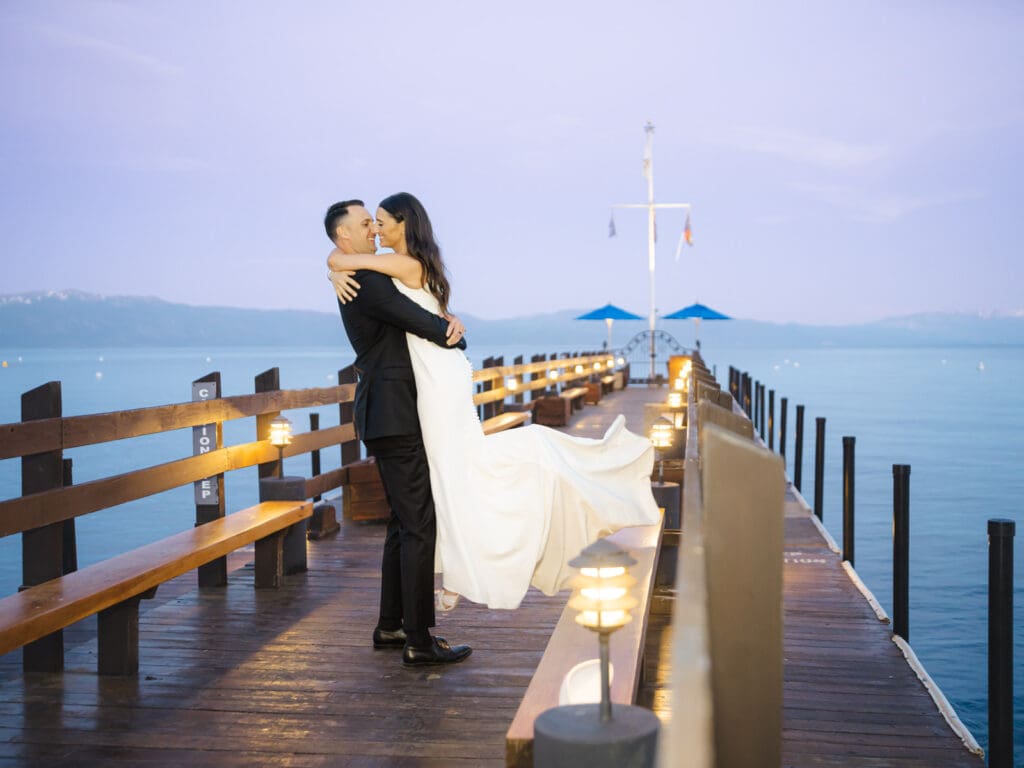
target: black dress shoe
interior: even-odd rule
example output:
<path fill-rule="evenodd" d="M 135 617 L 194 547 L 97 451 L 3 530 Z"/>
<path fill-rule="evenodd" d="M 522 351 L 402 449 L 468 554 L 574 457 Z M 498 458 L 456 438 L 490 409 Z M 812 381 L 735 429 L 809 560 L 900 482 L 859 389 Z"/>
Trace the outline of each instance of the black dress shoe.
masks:
<path fill-rule="evenodd" d="M 403 665 L 409 667 L 436 665 L 461 662 L 471 654 L 472 650 L 470 646 L 464 645 L 450 646 L 444 638 L 434 637 L 430 646 L 419 648 L 407 644 L 404 648 L 403 655 Z"/>
<path fill-rule="evenodd" d="M 407 637 L 403 627 L 396 630 L 384 630 L 376 627 L 373 632 L 373 647 L 378 649 L 383 648 L 403 648 L 407 641 Z"/>

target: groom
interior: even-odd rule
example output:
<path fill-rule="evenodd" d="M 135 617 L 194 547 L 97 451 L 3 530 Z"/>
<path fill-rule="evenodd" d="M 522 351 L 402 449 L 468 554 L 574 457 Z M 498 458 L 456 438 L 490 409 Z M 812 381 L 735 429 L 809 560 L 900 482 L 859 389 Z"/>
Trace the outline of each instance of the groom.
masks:
<path fill-rule="evenodd" d="M 361 289 L 353 300 L 339 306 L 347 335 L 356 355 L 355 367 L 359 376 L 354 403 L 356 429 L 369 454 L 375 458 L 391 511 L 383 551 L 380 614 L 373 636 L 374 648 L 402 647 L 405 667 L 460 662 L 472 653 L 468 645 L 450 646 L 444 639 L 430 636 L 429 629 L 435 625 L 433 588 L 436 524 L 428 467 L 417 413 L 415 384 L 405 334 L 413 333 L 442 346 L 456 345 L 465 349 L 461 322 L 431 314 L 398 291 L 388 276 L 365 269 L 355 273 Z M 332 204 L 325 216 L 326 234 L 343 253 L 376 253 L 376 224 L 360 199 Z"/>

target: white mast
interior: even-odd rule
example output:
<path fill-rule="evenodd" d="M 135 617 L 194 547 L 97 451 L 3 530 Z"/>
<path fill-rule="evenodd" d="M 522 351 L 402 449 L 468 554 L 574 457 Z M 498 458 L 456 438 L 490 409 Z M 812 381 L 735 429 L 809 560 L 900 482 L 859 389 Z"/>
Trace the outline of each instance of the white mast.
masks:
<path fill-rule="evenodd" d="M 655 210 L 659 208 L 690 209 L 690 203 L 655 203 L 653 177 L 653 141 L 654 125 L 648 120 L 644 127 L 646 137 L 643 161 L 643 174 L 647 181 L 647 204 L 616 204 L 612 208 L 646 208 L 648 212 L 648 254 L 649 288 L 650 378 L 652 384 L 655 378 L 655 328 L 656 322 L 655 277 L 656 260 L 655 255 Z"/>

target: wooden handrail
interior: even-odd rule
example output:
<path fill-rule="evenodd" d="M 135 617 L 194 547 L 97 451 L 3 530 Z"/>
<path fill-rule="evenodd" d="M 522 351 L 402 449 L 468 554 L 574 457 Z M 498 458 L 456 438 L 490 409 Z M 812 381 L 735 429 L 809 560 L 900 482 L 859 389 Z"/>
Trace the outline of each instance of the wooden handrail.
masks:
<path fill-rule="evenodd" d="M 0 425 L 0 460 L 98 444 L 247 417 L 274 415 L 284 410 L 353 403 L 356 385 L 349 383 L 329 387 L 273 391 L 201 401 L 77 416 L 41 419 Z M 263 440 L 216 449 L 202 455 L 186 457 L 149 467 L 64 488 L 50 490 L 0 502 L 0 537 L 69 519 L 149 496 L 232 470 L 273 462 L 278 458 L 276 449 Z M 547 388 L 554 383 L 571 382 L 594 373 L 593 363 L 609 358 L 605 353 L 506 366 L 495 366 L 473 372 L 473 382 L 494 382 L 497 386 L 473 395 L 475 405 L 500 401 L 517 393 Z M 283 455 L 292 456 L 356 440 L 354 424 L 348 423 L 295 436 Z M 314 496 L 346 483 L 345 467 L 307 479 L 307 487 Z M 564 370 L 558 380 L 542 376 L 532 380 L 521 380 L 527 374 L 547 373 L 552 367 Z M 508 376 L 521 379 L 515 392 L 505 386 Z M 581 374 L 574 371 L 577 364 L 585 367 Z"/>
<path fill-rule="evenodd" d="M 56 418 L 0 425 L 0 460 L 55 450 L 75 448 L 206 424 L 243 418 L 289 409 L 313 407 L 352 402 L 356 385 L 346 384 L 332 387 L 295 390 L 283 390 L 209 400 L 71 417 Z"/>
<path fill-rule="evenodd" d="M 106 478 L 0 502 L 0 537 L 83 515 L 165 491 L 225 472 L 274 461 L 278 458 L 278 451 L 265 440 L 216 449 L 201 455 L 186 458 Z M 355 439 L 354 428 L 350 423 L 294 436 L 292 444 L 285 448 L 284 456 L 299 455 Z"/>

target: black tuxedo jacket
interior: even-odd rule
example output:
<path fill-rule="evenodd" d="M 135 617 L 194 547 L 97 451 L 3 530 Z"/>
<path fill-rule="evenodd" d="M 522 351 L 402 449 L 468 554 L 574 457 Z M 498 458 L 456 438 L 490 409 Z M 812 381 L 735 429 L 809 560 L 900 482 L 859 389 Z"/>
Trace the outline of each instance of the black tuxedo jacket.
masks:
<path fill-rule="evenodd" d="M 363 441 L 389 436 L 419 434 L 420 430 L 416 404 L 416 388 L 405 333 L 412 333 L 446 348 L 447 320 L 427 311 L 398 291 L 389 276 L 368 270 L 359 270 L 355 276 L 361 287 L 355 300 L 339 305 L 345 330 L 356 355 L 355 367 L 359 376 L 354 403 L 355 424 L 358 435 Z M 463 338 L 456 346 L 464 350 L 467 346 Z"/>

